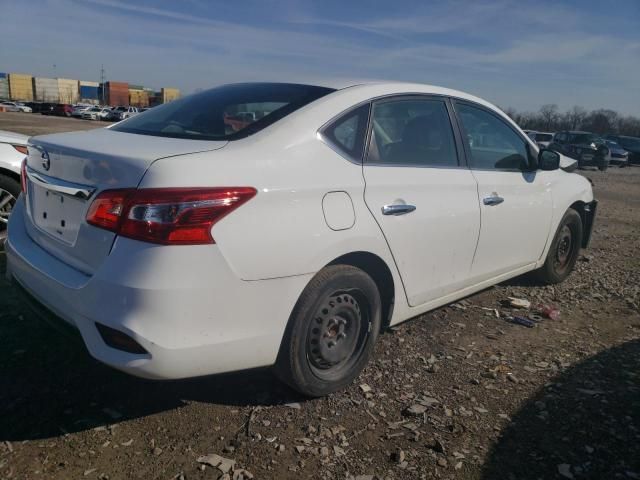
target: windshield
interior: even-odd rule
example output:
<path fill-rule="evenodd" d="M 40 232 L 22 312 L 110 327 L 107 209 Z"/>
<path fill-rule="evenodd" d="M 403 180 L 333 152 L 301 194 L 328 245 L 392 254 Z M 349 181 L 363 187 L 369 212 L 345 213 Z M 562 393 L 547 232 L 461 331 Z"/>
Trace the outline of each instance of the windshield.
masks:
<path fill-rule="evenodd" d="M 232 140 L 245 137 L 261 130 L 294 111 L 333 91 L 332 89 L 314 86 L 294 84 L 266 83 L 247 83 L 226 85 L 189 96 L 152 109 L 117 125 L 112 130 L 123 132 L 165 137 L 208 140 Z"/>
<path fill-rule="evenodd" d="M 570 141 L 571 143 L 580 144 L 602 143 L 602 140 L 596 135 L 587 133 L 585 134 L 572 134 Z"/>

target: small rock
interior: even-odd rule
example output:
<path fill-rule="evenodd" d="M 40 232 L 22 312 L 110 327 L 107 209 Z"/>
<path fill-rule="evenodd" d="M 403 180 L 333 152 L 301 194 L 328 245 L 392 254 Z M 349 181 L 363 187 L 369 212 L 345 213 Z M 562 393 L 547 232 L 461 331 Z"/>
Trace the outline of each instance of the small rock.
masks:
<path fill-rule="evenodd" d="M 529 309 L 531 305 L 530 301 L 527 300 L 514 297 L 508 297 L 509 301 L 509 305 L 514 308 L 527 309 Z"/>
<path fill-rule="evenodd" d="M 403 463 L 405 461 L 406 455 L 404 451 L 400 449 L 392 454 L 392 457 L 391 455 L 393 461 L 399 464 Z"/>
<path fill-rule="evenodd" d="M 132 445 L 133 441 L 133 439 L 131 439 L 128 441 L 120 443 L 121 446 L 123 446 L 127 447 Z"/>
<path fill-rule="evenodd" d="M 443 468 L 448 466 L 448 464 L 447 460 L 443 457 L 439 457 L 437 461 L 437 464 Z"/>
<path fill-rule="evenodd" d="M 161 455 L 163 451 L 160 447 L 157 447 L 152 450 L 153 455 L 157 456 Z"/>
<path fill-rule="evenodd" d="M 405 415 L 412 416 L 418 416 L 422 415 L 427 411 L 427 407 L 423 405 L 418 404 L 414 404 L 409 407 L 404 411 Z"/>
<path fill-rule="evenodd" d="M 568 464 L 559 464 L 558 466 L 557 464 L 558 473 L 562 476 L 569 479 L 573 479 L 574 477 L 572 473 L 571 472 L 571 466 Z"/>
<path fill-rule="evenodd" d="M 365 384 L 361 384 L 359 387 L 363 393 L 368 393 L 372 391 L 372 389 L 369 385 Z"/>
<path fill-rule="evenodd" d="M 94 468 L 90 468 L 92 469 L 88 469 L 83 472 L 83 476 L 87 476 L 96 471 L 98 469 Z"/>

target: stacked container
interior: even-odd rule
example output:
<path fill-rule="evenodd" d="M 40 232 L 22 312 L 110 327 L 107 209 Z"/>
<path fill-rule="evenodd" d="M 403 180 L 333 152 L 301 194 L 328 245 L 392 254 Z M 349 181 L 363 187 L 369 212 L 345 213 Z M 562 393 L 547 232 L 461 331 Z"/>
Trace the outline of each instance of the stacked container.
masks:
<path fill-rule="evenodd" d="M 112 106 L 129 106 L 129 88 L 128 83 L 124 82 L 116 82 L 108 81 L 104 86 L 105 92 L 105 96 L 108 104 Z"/>
<path fill-rule="evenodd" d="M 53 78 L 33 77 L 33 84 L 34 100 L 38 102 L 55 103 L 59 103 L 59 93 L 58 80 Z"/>
<path fill-rule="evenodd" d="M 59 102 L 65 104 L 74 104 L 78 102 L 79 92 L 79 81 L 70 79 L 58 78 Z"/>
<path fill-rule="evenodd" d="M 6 73 L 0 73 L 0 100 L 6 100 L 10 99 L 8 82 Z"/>
<path fill-rule="evenodd" d="M 180 97 L 180 93 L 179 89 L 173 88 L 162 88 L 161 92 L 162 98 L 162 103 L 167 103 L 174 100 L 179 98 Z"/>
<path fill-rule="evenodd" d="M 80 97 L 80 101 L 84 103 L 93 104 L 99 104 L 100 100 L 99 89 L 99 82 L 83 81 L 79 82 Z"/>
<path fill-rule="evenodd" d="M 147 91 L 141 86 L 133 85 L 129 85 L 129 101 L 130 105 L 138 107 L 149 107 L 149 96 Z"/>
<path fill-rule="evenodd" d="M 23 74 L 9 73 L 8 76 L 8 82 L 10 98 L 14 101 L 33 101 L 33 87 L 32 76 Z"/>

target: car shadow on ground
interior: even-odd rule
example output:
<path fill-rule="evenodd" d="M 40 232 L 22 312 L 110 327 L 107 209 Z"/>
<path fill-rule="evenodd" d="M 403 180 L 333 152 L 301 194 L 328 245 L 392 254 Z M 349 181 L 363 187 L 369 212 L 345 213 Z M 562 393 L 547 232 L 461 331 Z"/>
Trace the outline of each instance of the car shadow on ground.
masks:
<path fill-rule="evenodd" d="M 0 441 L 16 441 L 48 438 L 119 422 L 181 407 L 192 401 L 204 402 L 241 407 L 279 404 L 303 400 L 300 396 L 278 381 L 268 368 L 180 381 L 161 382 L 134 378 L 103 365 L 91 357 L 78 336 L 59 331 L 43 321 L 23 304 L 17 290 L 4 280 L 5 257 L 0 249 Z"/>
<path fill-rule="evenodd" d="M 628 342 L 589 358 L 560 374 L 534 396 L 529 398 L 512 420 L 489 455 L 481 477 L 487 480 L 504 479 L 525 480 L 563 478 L 587 479 L 640 478 L 640 340 Z"/>

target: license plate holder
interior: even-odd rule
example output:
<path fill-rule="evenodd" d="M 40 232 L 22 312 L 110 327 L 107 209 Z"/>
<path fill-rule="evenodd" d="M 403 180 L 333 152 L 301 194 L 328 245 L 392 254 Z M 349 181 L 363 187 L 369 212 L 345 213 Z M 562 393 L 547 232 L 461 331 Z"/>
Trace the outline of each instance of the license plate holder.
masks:
<path fill-rule="evenodd" d="M 29 186 L 29 191 L 31 198 L 31 213 L 36 226 L 51 236 L 69 245 L 73 245 L 76 241 L 80 225 L 79 219 L 82 218 L 82 213 L 84 210 L 84 201 L 46 189 L 31 182 Z"/>

